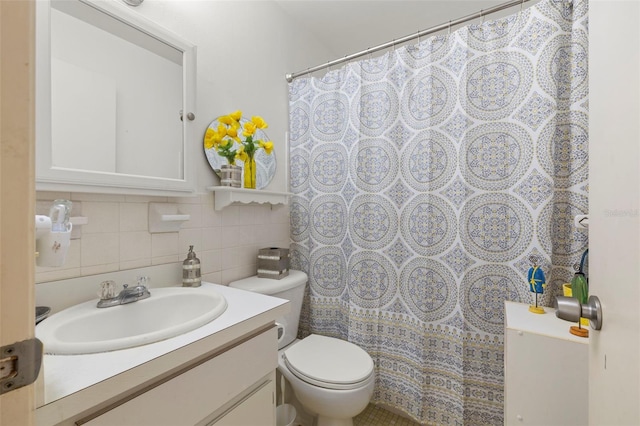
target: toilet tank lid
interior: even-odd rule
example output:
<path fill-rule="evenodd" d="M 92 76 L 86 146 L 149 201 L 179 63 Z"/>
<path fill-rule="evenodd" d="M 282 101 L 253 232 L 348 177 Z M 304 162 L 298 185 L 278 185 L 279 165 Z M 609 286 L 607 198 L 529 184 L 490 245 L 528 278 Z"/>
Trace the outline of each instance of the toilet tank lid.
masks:
<path fill-rule="evenodd" d="M 307 274 L 301 271 L 295 270 L 289 270 L 289 275 L 278 280 L 267 278 L 261 278 L 254 276 L 235 281 L 229 283 L 229 287 L 237 288 L 267 295 L 271 295 L 291 289 L 307 283 Z"/>

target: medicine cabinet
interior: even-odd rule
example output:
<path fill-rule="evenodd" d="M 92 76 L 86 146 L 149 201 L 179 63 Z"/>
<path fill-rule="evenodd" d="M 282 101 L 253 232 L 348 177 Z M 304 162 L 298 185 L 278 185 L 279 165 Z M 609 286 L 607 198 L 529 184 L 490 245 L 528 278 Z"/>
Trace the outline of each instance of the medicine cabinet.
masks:
<path fill-rule="evenodd" d="M 196 47 L 120 2 L 92 0 L 43 0 L 36 3 L 36 189 L 41 190 L 158 195 L 188 195 L 195 190 L 195 174 L 192 169 L 194 151 L 199 145 L 194 134 Z"/>

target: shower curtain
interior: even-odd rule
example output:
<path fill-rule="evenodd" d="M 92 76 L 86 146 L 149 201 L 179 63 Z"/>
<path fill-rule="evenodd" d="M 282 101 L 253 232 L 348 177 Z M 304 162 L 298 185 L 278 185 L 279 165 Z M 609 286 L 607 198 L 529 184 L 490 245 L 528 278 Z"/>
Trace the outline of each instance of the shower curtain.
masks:
<path fill-rule="evenodd" d="M 533 303 L 525 276 L 534 255 L 547 277 L 546 294 L 539 302 L 549 304 L 551 295 L 562 294 L 561 284 L 571 280 L 573 266 L 587 246 L 587 232 L 574 227 L 573 216 L 588 213 L 588 153 L 587 4 L 584 0 L 546 0 L 506 18 L 472 25 L 330 71 L 321 78 L 299 78 L 290 84 L 290 203 L 292 268 L 306 271 L 310 278 L 302 319 L 303 334 L 316 333 L 345 339 L 365 349 L 375 361 L 376 385 L 372 401 L 424 424 L 455 425 L 503 424 L 503 335 L 504 301 Z M 544 396 L 538 394 L 532 402 L 544 405 Z"/>

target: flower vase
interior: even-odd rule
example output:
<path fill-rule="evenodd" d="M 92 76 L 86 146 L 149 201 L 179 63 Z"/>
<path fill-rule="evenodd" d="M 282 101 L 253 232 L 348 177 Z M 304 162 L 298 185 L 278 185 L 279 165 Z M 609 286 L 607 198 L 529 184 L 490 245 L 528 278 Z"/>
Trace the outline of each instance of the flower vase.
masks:
<path fill-rule="evenodd" d="M 222 165 L 220 170 L 221 186 L 227 186 L 240 188 L 241 184 L 241 178 L 242 168 L 239 166 L 227 164 L 226 165 Z"/>
<path fill-rule="evenodd" d="M 253 155 L 249 155 L 247 159 L 244 163 L 244 188 L 255 189 L 256 187 L 256 163 L 255 159 Z"/>

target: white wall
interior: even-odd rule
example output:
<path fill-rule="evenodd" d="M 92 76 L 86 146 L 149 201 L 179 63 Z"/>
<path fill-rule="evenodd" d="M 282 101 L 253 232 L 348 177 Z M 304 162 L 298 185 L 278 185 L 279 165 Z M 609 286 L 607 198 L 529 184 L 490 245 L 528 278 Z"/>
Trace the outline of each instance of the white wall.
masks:
<path fill-rule="evenodd" d="M 268 123 L 267 135 L 273 140 L 278 166 L 277 175 L 267 189 L 284 190 L 286 186 L 284 181 L 285 133 L 288 127 L 288 96 L 287 85 L 284 75 L 326 60 L 328 52 L 306 32 L 304 27 L 292 22 L 279 6 L 270 1 L 206 1 L 148 0 L 134 10 L 183 37 L 198 46 L 198 74 L 197 89 L 196 134 L 203 135 L 209 123 L 218 116 L 240 109 L 247 115 L 261 115 Z M 203 154 L 197 161 L 199 191 L 217 183 Z M 202 139 L 194 141 L 201 153 Z"/>
<path fill-rule="evenodd" d="M 199 195 L 190 198 L 140 197 L 92 194 L 39 192 L 37 196 L 39 213 L 46 214 L 49 201 L 58 198 L 70 198 L 75 206 L 71 216 L 83 215 L 89 218 L 89 225 L 82 226 L 80 239 L 73 239 L 66 263 L 62 268 L 36 268 L 36 279 L 38 283 L 168 263 L 180 262 L 185 258 L 189 245 L 193 245 L 202 263 L 202 273 L 205 280 L 224 284 L 254 274 L 257 248 L 270 246 L 289 246 L 288 208 L 280 206 L 272 209 L 267 205 L 231 206 L 217 213 L 213 207 L 213 197 L 205 188 L 219 183 L 209 165 L 202 149 L 202 137 L 209 123 L 218 116 L 239 109 L 250 115 L 261 115 L 269 124 L 267 134 L 274 142 L 278 164 L 277 175 L 267 189 L 286 190 L 284 167 L 286 154 L 285 135 L 288 124 L 288 91 L 284 75 L 325 60 L 328 52 L 300 26 L 292 21 L 275 3 L 268 1 L 213 1 L 147 0 L 133 10 L 198 46 L 196 139 L 192 141 L 200 155 L 195 160 Z M 150 234 L 147 230 L 147 216 L 148 202 L 179 201 L 182 211 L 193 216 L 178 233 Z"/>

